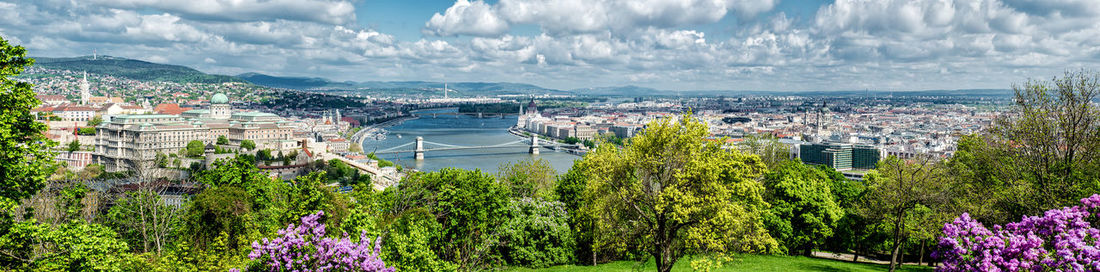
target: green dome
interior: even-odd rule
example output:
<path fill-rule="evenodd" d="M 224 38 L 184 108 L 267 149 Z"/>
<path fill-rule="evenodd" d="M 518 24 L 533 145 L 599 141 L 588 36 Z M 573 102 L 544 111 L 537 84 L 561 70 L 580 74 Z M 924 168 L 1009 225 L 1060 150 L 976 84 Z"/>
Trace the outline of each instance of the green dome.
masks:
<path fill-rule="evenodd" d="M 216 93 L 210 100 L 212 104 L 225 104 L 229 103 L 229 99 L 226 95 L 221 93 Z"/>

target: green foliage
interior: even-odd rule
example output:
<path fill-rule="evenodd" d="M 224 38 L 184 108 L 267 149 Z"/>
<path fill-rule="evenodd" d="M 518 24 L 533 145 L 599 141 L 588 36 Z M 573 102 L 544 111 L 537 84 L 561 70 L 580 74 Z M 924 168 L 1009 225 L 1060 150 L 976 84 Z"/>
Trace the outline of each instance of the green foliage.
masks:
<path fill-rule="evenodd" d="M 372 153 L 367 154 L 367 157 L 373 160 L 378 161 L 378 167 L 382 168 L 383 167 L 396 166 L 400 171 L 400 165 L 398 165 L 390 161 L 382 159 L 378 157 L 372 152 Z"/>
<path fill-rule="evenodd" d="M 779 242 L 780 250 L 794 254 L 797 249 L 799 254 L 808 255 L 827 238 L 833 235 L 833 231 L 844 212 L 835 201 L 830 187 L 831 179 L 820 170 L 797 161 L 786 160 L 780 163 L 764 177 L 764 184 L 766 188 L 765 199 L 771 206 L 764 218 L 772 237 Z"/>
<path fill-rule="evenodd" d="M 43 227 L 37 235 L 42 247 L 49 249 L 49 253 L 41 256 L 33 262 L 33 271 L 127 271 L 134 265 L 135 259 L 128 253 L 129 249 L 128 245 L 117 236 L 111 229 L 101 225 L 72 221 L 72 222 L 60 225 L 56 228 L 47 228 Z"/>
<path fill-rule="evenodd" d="M 513 197 L 530 197 L 549 198 L 552 196 L 555 185 L 555 180 L 556 172 L 547 160 L 539 158 L 518 161 L 513 164 L 502 164 L 498 170 L 497 177 L 499 181 L 509 187 Z"/>
<path fill-rule="evenodd" d="M 69 152 L 73 152 L 78 151 L 81 149 L 81 145 L 79 141 L 75 139 L 69 143 L 66 150 Z"/>
<path fill-rule="evenodd" d="M 205 249 L 192 247 L 190 242 L 186 240 L 181 240 L 158 258 L 151 260 L 152 267 L 150 270 L 158 272 L 221 272 L 228 271 L 233 268 L 238 268 L 244 266 L 246 259 L 244 254 L 238 254 L 237 251 L 231 249 L 227 246 L 228 234 L 222 233 L 217 235 L 212 244 Z"/>
<path fill-rule="evenodd" d="M 790 152 L 789 147 L 779 142 L 777 138 L 769 134 L 767 135 L 750 135 L 744 138 L 744 141 L 736 146 L 744 153 L 757 155 L 769 169 L 773 168 L 785 161 L 790 160 Z"/>
<path fill-rule="evenodd" d="M 880 161 L 876 168 L 865 176 L 867 190 L 860 208 L 862 215 L 871 221 L 880 224 L 890 232 L 891 268 L 895 266 L 897 258 L 904 243 L 915 234 L 914 229 L 909 227 L 915 224 L 914 220 L 925 221 L 935 213 L 920 212 L 919 208 L 923 206 L 938 211 L 945 205 L 947 194 L 944 168 L 941 163 L 933 162 L 931 157 L 921 157 L 911 160 L 904 161 L 892 156 Z"/>
<path fill-rule="evenodd" d="M 272 156 L 271 151 L 270 149 L 262 149 L 264 150 L 259 150 L 256 154 L 256 159 L 260 160 L 261 161 L 271 161 L 276 159 Z"/>
<path fill-rule="evenodd" d="M 316 211 L 324 211 L 323 222 L 334 227 L 340 226 L 340 223 L 348 213 L 348 200 L 324 184 L 326 172 L 313 172 L 307 175 L 298 177 L 293 180 L 294 186 L 290 188 L 288 195 L 289 197 L 289 204 L 287 212 L 284 215 L 283 222 L 293 222 L 301 218 L 306 215 L 316 213 Z"/>
<path fill-rule="evenodd" d="M 89 190 L 84 184 L 78 183 L 73 183 L 66 186 L 59 191 L 57 197 L 55 204 L 55 209 L 60 212 L 60 221 L 67 221 L 80 219 L 85 206 L 83 201 Z"/>
<path fill-rule="evenodd" d="M 569 224 L 573 234 L 575 249 L 574 254 L 574 258 L 578 263 L 596 265 L 596 254 L 593 250 L 593 243 L 595 228 L 595 218 L 589 213 L 584 213 L 583 207 L 589 203 L 585 202 L 584 191 L 587 184 L 586 170 L 581 163 L 575 163 L 569 171 L 558 177 L 555 193 L 558 200 L 562 202 L 566 211 L 570 215 Z M 609 254 L 605 254 L 604 258 L 607 258 Z"/>
<path fill-rule="evenodd" d="M 1100 191 L 1100 132 L 1100 107 L 1095 102 L 1100 96 L 1100 74 L 1084 70 L 1076 72 L 1067 72 L 1061 77 L 1056 77 L 1049 81 L 1030 81 L 1013 87 L 1015 94 L 1013 111 L 996 119 L 989 130 L 988 149 L 975 139 L 964 144 L 972 145 L 971 151 L 989 150 L 991 154 L 977 154 L 971 153 L 961 174 L 973 174 L 975 179 L 963 181 L 975 189 L 972 193 L 983 193 L 981 187 L 1007 190 L 999 192 L 986 192 L 998 204 L 1007 204 L 1004 218 L 992 218 L 997 221 L 1016 220 L 1025 215 L 1041 214 L 1045 211 L 1078 204 L 1078 200 Z M 1014 198 L 1010 203 L 1004 203 L 1001 198 L 1006 196 Z M 975 208 L 985 210 L 981 205 L 967 204 Z"/>
<path fill-rule="evenodd" d="M 156 191 L 147 189 L 128 192 L 116 200 L 114 205 L 107 211 L 106 224 L 114 229 L 125 242 L 141 252 L 162 252 L 165 247 L 176 238 L 177 230 L 180 226 L 180 215 L 183 211 L 176 207 L 167 205 Z"/>
<path fill-rule="evenodd" d="M 11 221 L 11 214 L 22 199 L 29 197 L 41 189 L 48 175 L 53 172 L 50 148 L 55 144 L 46 137 L 44 132 L 48 129 L 45 124 L 37 122 L 30 110 L 40 104 L 28 83 L 15 81 L 10 78 L 23 72 L 25 67 L 34 64 L 34 60 L 25 57 L 25 49 L 20 46 L 13 46 L 0 37 L 0 125 L 0 152 L 0 189 L 0 227 L 1 236 Z M 0 257 L 0 264 L 3 264 L 5 257 Z"/>
<path fill-rule="evenodd" d="M 94 117 L 90 119 L 87 123 L 88 126 L 95 127 L 100 125 L 103 121 L 102 117 L 99 115 L 95 115 Z"/>
<path fill-rule="evenodd" d="M 571 263 L 573 259 L 575 242 L 569 225 L 570 217 L 562 203 L 557 201 L 551 201 L 535 198 L 512 198 L 506 214 L 508 218 L 500 228 L 500 243 L 498 248 L 504 261 L 510 265 L 532 267 L 544 267 L 561 264 Z"/>
<path fill-rule="evenodd" d="M 76 133 L 80 135 L 95 135 L 96 133 L 96 128 L 80 128 L 76 130 Z"/>
<path fill-rule="evenodd" d="M 206 74 L 194 69 L 182 66 L 151 63 L 139 60 L 103 57 L 93 61 L 89 57 L 81 58 L 43 58 L 39 65 L 46 68 L 76 71 L 86 71 L 91 74 L 98 74 L 129 78 L 144 81 L 165 81 L 181 83 L 208 83 L 245 82 L 233 76 Z"/>
<path fill-rule="evenodd" d="M 155 156 L 154 162 L 157 167 L 162 168 L 166 168 L 168 165 L 168 156 L 162 153 L 157 152 Z"/>
<path fill-rule="evenodd" d="M 425 209 L 414 209 L 406 212 L 389 226 L 383 247 L 382 257 L 386 264 L 394 266 L 398 271 L 423 272 L 446 271 L 454 271 L 458 269 L 458 265 L 440 258 L 433 250 L 438 249 L 434 246 L 440 243 L 443 226 L 436 220 L 435 216 Z"/>
<path fill-rule="evenodd" d="M 240 146 L 242 149 L 249 150 L 254 150 L 256 147 L 255 142 L 251 140 L 242 140 L 240 144 Z"/>
<path fill-rule="evenodd" d="M 186 152 L 186 156 L 193 157 L 202 156 L 205 151 L 205 146 L 202 141 L 197 140 L 193 140 L 187 143 L 185 148 Z"/>
<path fill-rule="evenodd" d="M 252 240 L 249 236 L 257 231 L 254 227 L 253 216 L 253 206 L 248 192 L 238 186 L 220 186 L 207 189 L 193 197 L 184 219 L 185 225 L 184 233 L 189 236 L 182 238 L 194 242 L 198 249 L 211 249 L 218 238 L 217 234 L 226 233 L 225 241 L 230 249 L 240 249 L 246 247 L 245 243 Z"/>
<path fill-rule="evenodd" d="M 763 201 L 763 185 L 755 179 L 767 170 L 758 157 L 724 149 L 717 143 L 703 140 L 709 135 L 706 125 L 686 114 L 677 120 L 666 118 L 648 124 L 646 130 L 621 149 L 610 145 L 601 146 L 587 155 L 582 163 L 587 170 L 588 184 L 584 195 L 592 202 L 586 209 L 597 216 L 597 247 L 616 247 L 645 251 L 656 260 L 659 271 L 668 271 L 680 257 L 690 254 L 710 252 L 768 251 L 775 250 L 776 242 L 768 234 L 760 220 L 760 216 L 767 204 Z"/>
<path fill-rule="evenodd" d="M 229 144 L 229 140 L 223 135 L 219 135 L 217 139 L 216 138 L 216 143 L 219 145 L 224 145 Z"/>
<path fill-rule="evenodd" d="M 578 138 L 574 137 L 567 137 L 563 139 L 563 142 L 567 144 L 576 144 L 581 142 L 582 141 Z"/>
<path fill-rule="evenodd" d="M 329 160 L 327 163 L 322 165 L 321 169 L 313 171 L 324 171 L 326 175 L 325 176 L 328 182 L 338 183 L 342 186 L 353 185 L 360 183 L 369 183 L 370 175 L 361 175 L 358 170 L 339 160 Z"/>

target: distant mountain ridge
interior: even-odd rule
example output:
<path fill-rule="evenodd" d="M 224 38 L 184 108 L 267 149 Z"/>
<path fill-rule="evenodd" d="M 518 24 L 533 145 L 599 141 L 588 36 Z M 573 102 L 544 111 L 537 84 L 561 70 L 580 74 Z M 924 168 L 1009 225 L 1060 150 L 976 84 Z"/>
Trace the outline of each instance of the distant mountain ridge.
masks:
<path fill-rule="evenodd" d="M 306 90 L 346 90 L 379 89 L 389 90 L 400 93 L 404 89 L 430 90 L 443 88 L 443 82 L 418 81 L 372 81 L 356 82 L 352 81 L 338 82 L 318 77 L 292 77 L 274 76 L 258 73 L 246 73 L 235 76 L 208 74 L 186 66 L 163 64 L 111 56 L 82 56 L 65 58 L 36 57 L 35 66 L 53 69 L 59 69 L 114 76 L 146 81 L 163 81 L 183 83 L 193 82 L 202 83 L 245 82 L 267 87 Z M 561 90 L 546 88 L 532 84 L 504 82 L 448 82 L 448 88 L 462 95 L 544 94 L 610 96 L 712 96 L 767 95 L 828 96 L 882 96 L 886 95 L 899 96 L 960 96 L 983 97 L 1004 97 L 1014 95 L 1010 89 L 969 89 L 947 90 L 893 91 L 865 90 L 814 91 L 764 91 L 742 90 L 689 90 L 681 91 L 663 90 L 632 85 L 583 88 L 568 90 Z"/>
<path fill-rule="evenodd" d="M 108 56 L 82 56 L 80 57 L 62 58 L 34 57 L 36 61 L 34 65 L 45 68 L 75 71 L 85 71 L 89 73 L 107 75 L 145 81 L 162 81 L 182 83 L 212 83 L 235 82 L 244 82 L 244 80 L 231 76 L 223 75 L 207 74 L 189 67 L 176 65 L 154 63 L 145 61 Z"/>
<path fill-rule="evenodd" d="M 256 73 L 247 73 L 236 76 L 254 84 L 271 87 L 295 89 L 330 90 L 379 89 L 441 89 L 445 86 L 443 82 L 420 81 L 372 81 L 356 82 L 352 81 L 338 82 L 316 77 L 288 77 L 274 76 Z M 483 94 L 526 94 L 537 93 L 568 94 L 568 92 L 559 90 L 546 88 L 530 84 L 502 82 L 447 82 L 447 88 L 461 93 L 468 92 Z"/>

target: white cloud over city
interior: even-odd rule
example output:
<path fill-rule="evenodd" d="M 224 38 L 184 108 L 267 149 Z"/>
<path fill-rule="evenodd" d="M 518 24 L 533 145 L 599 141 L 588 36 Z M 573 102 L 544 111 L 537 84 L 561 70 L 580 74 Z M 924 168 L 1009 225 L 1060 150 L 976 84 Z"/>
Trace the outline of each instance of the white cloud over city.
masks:
<path fill-rule="evenodd" d="M 421 27 L 416 39 L 397 39 L 395 34 L 371 27 L 373 19 L 356 16 L 358 10 L 372 7 L 355 1 L 307 0 L 189 0 L 185 1 L 105 0 L 77 1 L 47 0 L 39 1 L 0 1 L 0 36 L 24 46 L 35 56 L 85 56 L 95 50 L 103 54 L 190 66 L 207 72 L 229 74 L 252 72 L 290 76 L 318 76 L 339 80 L 424 80 L 520 82 L 561 89 L 621 85 L 634 85 L 673 90 L 841 90 L 864 89 L 899 90 L 984 88 L 1006 88 L 1029 77 L 1048 77 L 1069 69 L 1099 69 L 1100 54 L 1100 1 L 1050 1 L 1028 0 L 980 1 L 837 1 L 812 7 L 816 11 L 800 17 L 788 12 L 780 1 L 672 0 L 619 1 L 589 0 L 504 0 L 491 2 L 459 0 L 443 10 L 410 11 L 407 18 Z"/>

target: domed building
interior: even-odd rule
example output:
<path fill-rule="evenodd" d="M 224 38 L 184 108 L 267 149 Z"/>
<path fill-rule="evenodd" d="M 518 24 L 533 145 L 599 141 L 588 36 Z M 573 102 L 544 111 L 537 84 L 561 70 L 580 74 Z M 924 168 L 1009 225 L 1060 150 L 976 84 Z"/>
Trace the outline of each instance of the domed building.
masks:
<path fill-rule="evenodd" d="M 119 115 L 98 127 L 96 151 L 93 155 L 93 161 L 103 165 L 108 172 L 132 170 L 151 165 L 158 154 L 173 154 L 184 148 L 190 141 L 197 140 L 207 144 L 214 144 L 220 136 L 227 138 L 230 145 L 237 145 L 246 140 L 254 142 L 258 148 L 280 149 L 285 146 L 292 146 L 296 142 L 293 138 L 293 127 L 286 123 L 284 119 L 275 114 L 260 112 L 233 112 L 229 99 L 225 94 L 219 93 L 211 96 L 209 108 L 185 111 L 179 115 Z"/>
<path fill-rule="evenodd" d="M 210 100 L 210 118 L 215 119 L 229 119 L 232 115 L 232 111 L 228 97 L 224 94 L 220 93 L 216 93 Z"/>

